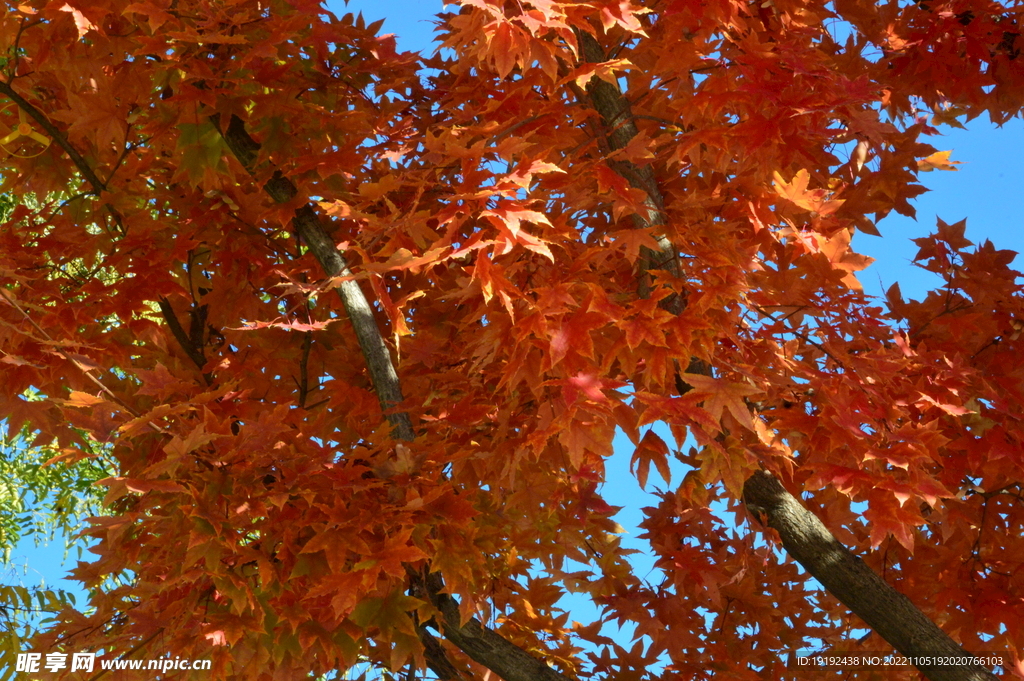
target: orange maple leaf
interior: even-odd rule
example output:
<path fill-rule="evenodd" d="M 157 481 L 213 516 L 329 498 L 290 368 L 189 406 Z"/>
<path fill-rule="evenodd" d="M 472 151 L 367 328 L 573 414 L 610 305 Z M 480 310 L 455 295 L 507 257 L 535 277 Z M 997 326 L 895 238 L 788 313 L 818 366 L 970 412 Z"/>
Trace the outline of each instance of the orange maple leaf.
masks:
<path fill-rule="evenodd" d="M 929 172 L 935 170 L 955 171 L 958 169 L 953 166 L 963 163 L 958 161 L 950 161 L 951 149 L 946 151 L 936 152 L 923 159 L 918 159 L 918 170 L 922 172 Z"/>
<path fill-rule="evenodd" d="M 791 182 L 787 182 L 778 171 L 774 171 L 774 187 L 777 194 L 800 208 L 825 216 L 836 212 L 845 201 L 841 199 L 833 200 L 827 200 L 828 192 L 824 189 L 808 190 L 810 175 L 806 169 L 800 169 Z"/>
<path fill-rule="evenodd" d="M 847 274 L 842 279 L 843 283 L 854 290 L 861 290 L 862 286 L 853 273 L 865 268 L 875 260 L 871 257 L 859 254 L 852 250 L 850 246 L 852 235 L 849 230 L 842 230 L 831 238 L 821 243 L 819 247 L 819 252 L 827 257 L 835 269 L 845 270 Z"/>
<path fill-rule="evenodd" d="M 715 421 L 721 422 L 723 411 L 728 411 L 738 423 L 749 430 L 754 431 L 753 417 L 749 408 L 743 399 L 761 391 L 749 383 L 731 382 L 698 374 L 683 373 L 680 378 L 693 387 L 697 396 L 706 396 L 703 403 L 703 409 L 708 412 Z"/>

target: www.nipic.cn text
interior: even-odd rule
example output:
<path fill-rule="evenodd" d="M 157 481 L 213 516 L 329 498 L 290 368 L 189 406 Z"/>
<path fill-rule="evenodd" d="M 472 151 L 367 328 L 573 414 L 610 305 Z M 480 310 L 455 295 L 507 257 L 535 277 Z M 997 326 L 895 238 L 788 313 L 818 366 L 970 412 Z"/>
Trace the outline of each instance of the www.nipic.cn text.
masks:
<path fill-rule="evenodd" d="M 18 653 L 15 671 L 24 673 L 55 672 L 64 670 L 92 672 L 97 666 L 103 670 L 149 670 L 161 673 L 176 670 L 210 670 L 212 665 L 212 660 L 194 660 L 177 658 L 137 659 L 99 659 L 95 653 L 49 653 L 45 655 L 38 653 Z"/>

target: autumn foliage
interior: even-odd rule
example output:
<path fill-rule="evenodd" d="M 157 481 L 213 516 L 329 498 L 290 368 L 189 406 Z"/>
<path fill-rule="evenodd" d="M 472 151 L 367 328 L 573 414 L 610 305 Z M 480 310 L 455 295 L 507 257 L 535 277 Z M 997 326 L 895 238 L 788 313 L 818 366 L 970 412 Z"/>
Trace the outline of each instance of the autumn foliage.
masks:
<path fill-rule="evenodd" d="M 787 654 L 808 644 L 840 648 L 863 623 L 809 581 L 742 500 L 745 480 L 769 470 L 845 544 L 967 650 L 1005 654 L 1008 672 L 1024 678 L 1024 537 L 1024 303 L 1008 251 L 969 242 L 962 222 L 918 239 L 917 262 L 944 282 L 921 301 L 864 296 L 856 276 L 871 262 L 852 248 L 891 210 L 912 216 L 920 171 L 955 167 L 928 136 L 984 112 L 998 122 L 1020 113 L 1024 92 L 1020 4 L 967 0 L 871 3 L 865 0 L 595 0 L 591 2 L 464 0 L 439 18 L 436 56 L 397 52 L 395 40 L 349 14 L 339 19 L 311 0 L 25 0 L 0 10 L 3 191 L 19 200 L 0 230 L 0 414 L 60 446 L 57 466 L 103 455 L 119 472 L 104 482 L 109 514 L 92 522 L 95 558 L 73 572 L 93 593 L 90 605 L 68 610 L 36 647 L 214 659 L 214 678 L 295 679 L 368 662 L 397 674 L 407 665 L 485 673 L 457 627 L 474 619 L 566 678 L 784 679 Z M 687 466 L 642 523 L 658 569 L 636 575 L 601 491 L 617 428 L 635 445 L 634 472 L 648 488 L 674 456 Z M 555 605 L 566 592 L 593 600 L 607 622 L 631 624 L 648 645 L 627 648 Z M 674 449 L 650 429 L 659 421 L 690 448 Z M 367 364 L 377 331 L 387 351 Z M 40 137 L 13 136 L 19 122 Z M 915 678 L 910 668 L 877 678 Z M 463 620 L 444 620 L 454 602 Z"/>

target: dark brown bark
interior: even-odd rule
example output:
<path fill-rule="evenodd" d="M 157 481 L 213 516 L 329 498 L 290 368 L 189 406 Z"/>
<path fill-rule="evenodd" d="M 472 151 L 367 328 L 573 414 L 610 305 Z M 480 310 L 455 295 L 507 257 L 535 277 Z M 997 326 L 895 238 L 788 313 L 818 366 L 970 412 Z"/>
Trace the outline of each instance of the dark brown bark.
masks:
<path fill-rule="evenodd" d="M 764 518 L 767 525 L 777 531 L 787 552 L 824 586 L 827 590 L 902 654 L 910 658 L 955 658 L 970 657 L 965 651 L 917 608 L 907 597 L 898 592 L 837 540 L 833 536 L 815 515 L 802 506 L 774 477 L 763 471 L 752 475 L 744 484 L 744 501 L 753 513 Z M 929 664 L 915 664 L 930 681 L 994 681 L 997 677 L 979 665 L 955 666 Z"/>
<path fill-rule="evenodd" d="M 433 636 L 425 625 L 418 625 L 417 632 L 420 640 L 424 647 L 424 655 L 427 665 L 434 673 L 440 681 L 450 681 L 464 678 L 450 660 L 445 650 L 438 640 Z"/>
<path fill-rule="evenodd" d="M 564 675 L 509 641 L 474 618 L 462 624 L 458 603 L 449 595 L 441 592 L 444 585 L 440 573 L 432 573 L 425 576 L 415 575 L 412 580 L 412 594 L 433 603 L 440 613 L 442 622 L 433 622 L 434 627 L 440 630 L 448 641 L 457 647 L 471 659 L 489 669 L 506 681 L 572 681 L 571 677 Z"/>
<path fill-rule="evenodd" d="M 61 130 L 54 125 L 44 113 L 30 103 L 18 93 L 14 89 L 9 83 L 0 80 L 0 93 L 12 101 L 39 125 L 68 155 L 78 170 L 92 188 L 92 194 L 98 196 L 107 189 L 107 185 L 96 173 L 86 160 L 70 143 Z"/>
<path fill-rule="evenodd" d="M 207 363 L 203 347 L 203 339 L 205 314 L 194 310 L 190 332 L 186 333 L 169 302 L 166 298 L 160 297 L 158 304 L 165 321 L 179 345 L 201 372 Z M 212 374 L 204 371 L 203 376 L 206 383 L 210 385 L 212 381 Z"/>

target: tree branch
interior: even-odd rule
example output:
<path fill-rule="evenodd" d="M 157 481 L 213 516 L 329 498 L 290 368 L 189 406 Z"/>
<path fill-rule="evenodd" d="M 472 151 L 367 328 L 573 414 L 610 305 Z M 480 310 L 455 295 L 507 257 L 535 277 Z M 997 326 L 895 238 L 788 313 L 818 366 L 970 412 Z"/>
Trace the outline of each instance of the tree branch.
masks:
<path fill-rule="evenodd" d="M 308 362 L 312 346 L 312 331 L 307 331 L 304 335 L 302 349 L 302 354 L 300 360 L 300 379 L 298 383 L 299 395 L 299 406 L 305 409 L 309 391 Z"/>
<path fill-rule="evenodd" d="M 779 531 L 786 550 L 834 595 L 899 651 L 909 657 L 961 657 L 967 654 L 907 598 L 896 591 L 835 539 L 815 516 L 805 509 L 770 475 L 760 472 L 753 475 L 744 485 L 744 499 L 748 505 L 766 512 L 769 525 Z M 625 147 L 638 133 L 628 101 L 618 86 L 593 77 L 587 86 L 588 96 L 604 122 L 609 147 L 614 151 Z M 651 166 L 639 167 L 628 161 L 614 161 L 611 167 L 633 186 L 647 193 L 648 216 L 633 215 L 637 228 L 657 227 L 666 224 L 664 201 Z M 639 290 L 640 297 L 650 296 L 650 269 L 665 269 L 679 277 L 680 269 L 674 246 L 665 235 L 657 235 L 659 251 L 645 250 L 642 254 Z M 917 665 L 930 681 L 985 681 L 997 678 L 979 665 L 957 667 L 930 665 Z M 606 61 L 605 53 L 596 39 L 586 31 L 576 30 L 582 57 L 588 62 L 599 63 Z M 710 366 L 693 357 L 688 372 L 710 374 Z M 668 309 L 678 314 L 685 303 L 678 295 L 666 300 Z M 681 395 L 691 389 L 678 375 L 679 366 L 677 362 L 676 387 Z"/>
<path fill-rule="evenodd" d="M 437 639 L 431 634 L 426 625 L 417 625 L 417 632 L 424 649 L 424 656 L 428 666 L 441 681 L 454 681 L 464 678 L 450 660 L 446 652 Z"/>
<path fill-rule="evenodd" d="M 73 147 L 64 135 L 43 113 L 15 91 L 11 85 L 7 82 L 0 80 L 0 93 L 12 100 L 15 104 L 40 125 L 43 129 L 68 155 L 80 173 L 89 183 L 92 188 L 92 194 L 100 196 L 102 192 L 107 191 L 107 184 L 101 180 L 81 154 Z M 123 234 L 124 226 L 120 215 L 109 202 L 105 206 L 117 224 Z"/>
<path fill-rule="evenodd" d="M 328 276 L 346 278 L 337 289 L 355 330 L 382 408 L 387 411 L 403 401 L 399 380 L 367 299 L 352 275 L 344 258 L 322 226 L 311 205 L 306 204 L 297 210 L 293 222 L 301 238 L 307 243 Z M 472 659 L 508 681 L 572 681 L 473 618 L 463 626 L 457 602 L 449 595 L 440 593 L 442 575 L 435 573 L 425 577 L 410 570 L 410 593 L 432 601 L 445 618 L 440 628 L 446 639 Z M 246 132 L 243 120 L 233 115 L 226 129 L 221 128 L 218 114 L 210 119 L 222 134 L 229 148 L 248 171 L 254 175 L 260 145 Z M 430 642 L 429 632 L 421 632 L 420 636 L 431 669 L 442 678 L 458 678 L 451 675 L 457 673 L 437 641 Z M 299 194 L 295 185 L 278 170 L 263 187 L 277 203 L 289 203 Z M 408 414 L 401 412 L 388 414 L 396 437 L 411 441 L 415 437 Z"/>
<path fill-rule="evenodd" d="M 593 107 L 600 115 L 605 127 L 605 136 L 610 150 L 615 151 L 625 148 L 638 133 L 629 102 L 618 86 L 594 76 L 585 87 Z M 632 186 L 645 192 L 647 196 L 644 202 L 648 210 L 648 215 L 634 214 L 632 218 L 637 229 L 662 228 L 667 224 L 664 200 L 653 170 L 650 166 L 639 166 L 628 160 L 609 161 L 610 166 Z M 659 230 L 652 235 L 659 245 L 657 250 L 642 247 L 639 282 L 639 296 L 647 299 L 651 294 L 651 281 L 650 270 L 663 269 L 678 277 L 681 273 L 677 251 L 669 238 Z M 576 35 L 583 59 L 590 63 L 602 63 L 606 61 L 604 50 L 592 35 L 577 28 Z M 665 309 L 678 315 L 682 310 L 684 301 L 676 294 L 665 301 Z"/>
<path fill-rule="evenodd" d="M 201 340 L 198 344 L 194 332 L 192 338 L 183 328 L 168 300 L 162 296 L 158 302 L 161 313 L 167 323 L 168 327 L 180 346 L 201 372 L 206 364 L 206 359 L 202 349 Z M 208 385 L 212 382 L 212 375 L 203 372 L 204 379 Z M 193 323 L 193 331 L 195 331 L 195 324 Z M 202 330 L 200 326 L 200 334 Z"/>
<path fill-rule="evenodd" d="M 752 475 L 744 484 L 744 501 L 750 510 L 765 517 L 767 525 L 778 532 L 787 551 L 833 595 L 903 655 L 913 658 L 956 658 L 971 656 L 926 616 L 905 596 L 898 592 L 837 540 L 813 513 L 807 510 L 770 474 L 760 471 Z M 995 681 L 996 677 L 980 665 L 960 666 L 916 664 L 917 668 L 931 681 Z"/>
<path fill-rule="evenodd" d="M 445 638 L 476 662 L 486 667 L 506 681 L 573 681 L 572 679 L 549 666 L 473 618 L 463 624 L 457 601 L 449 595 L 441 592 L 443 585 L 441 574 L 436 572 L 425 575 L 412 574 L 410 594 L 431 602 L 438 610 L 442 617 L 441 623 L 434 623 L 435 627 L 441 630 Z"/>
<path fill-rule="evenodd" d="M 293 223 L 302 241 L 306 243 L 327 275 L 342 280 L 336 289 L 354 329 L 382 410 L 386 413 L 396 438 L 409 441 L 415 439 L 409 415 L 404 412 L 391 411 L 404 400 L 396 370 L 374 317 L 372 308 L 361 288 L 354 279 L 346 261 L 322 225 L 313 207 L 307 203 L 295 211 Z M 229 149 L 251 174 L 255 174 L 258 155 L 261 145 L 248 134 L 241 119 L 233 114 L 225 130 L 220 124 L 220 114 L 215 114 L 210 119 L 221 133 Z M 263 189 L 278 203 L 290 203 L 299 192 L 293 182 L 276 170 Z"/>
<path fill-rule="evenodd" d="M 98 387 L 101 392 L 109 397 L 111 401 L 119 405 L 134 417 L 141 417 L 141 413 L 119 397 L 98 378 L 90 373 L 95 367 L 84 363 L 71 354 L 31 317 L 12 295 L 2 287 L 0 287 L 0 298 L 2 298 L 23 316 L 25 320 L 40 333 L 42 337 L 51 343 L 59 357 L 70 362 L 83 373 L 88 380 Z M 150 427 L 157 432 L 164 433 L 163 429 L 150 422 Z M 37 342 L 41 342 L 29 334 L 21 332 Z"/>
<path fill-rule="evenodd" d="M 618 86 L 595 77 L 587 84 L 587 95 L 604 122 L 608 146 L 613 151 L 624 148 L 638 134 L 630 104 Z M 635 214 L 631 217 L 637 229 L 659 228 L 667 224 L 664 201 L 653 169 L 649 166 L 640 167 L 628 160 L 610 161 L 611 168 L 634 187 L 645 192 L 647 197 L 644 202 L 648 210 L 647 216 Z M 658 245 L 658 250 L 641 247 L 638 277 L 638 294 L 640 298 L 649 298 L 652 292 L 652 270 L 663 269 L 680 279 L 682 274 L 677 249 L 667 236 L 658 229 L 653 235 Z M 577 28 L 576 35 L 583 58 L 589 63 L 602 63 L 607 60 L 604 50 L 593 36 Z M 662 301 L 660 306 L 675 315 L 681 314 L 685 306 L 685 300 L 678 294 L 673 294 Z M 693 356 L 685 372 L 711 376 L 711 365 Z M 683 370 L 679 362 L 674 360 L 676 390 L 681 396 L 692 389 L 680 376 Z"/>

